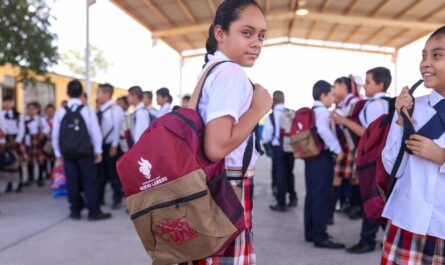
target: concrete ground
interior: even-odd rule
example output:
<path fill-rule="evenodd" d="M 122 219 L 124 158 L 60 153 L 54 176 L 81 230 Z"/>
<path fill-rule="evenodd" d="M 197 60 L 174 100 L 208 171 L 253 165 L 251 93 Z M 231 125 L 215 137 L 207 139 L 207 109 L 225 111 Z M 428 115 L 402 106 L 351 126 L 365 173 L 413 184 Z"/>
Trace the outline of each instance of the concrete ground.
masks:
<path fill-rule="evenodd" d="M 84 218 L 78 222 L 67 218 L 69 212 L 66 198 L 52 198 L 49 187 L 40 188 L 31 187 L 19 194 L 0 194 L 0 265 L 7 265 L 129 265 L 151 264 L 151 260 L 144 250 L 124 209 L 113 211 L 113 219 L 97 222 L 89 222 Z M 278 213 L 270 211 L 268 205 L 274 202 L 270 189 L 270 159 L 261 157 L 257 164 L 256 182 L 254 204 L 254 232 L 257 256 L 257 264 L 262 265 L 270 264 L 279 265 L 341 265 L 345 264 L 364 265 L 380 264 L 380 247 L 371 253 L 356 255 L 347 254 L 344 250 L 333 250 L 317 249 L 304 241 L 303 232 L 304 170 L 302 161 L 296 161 L 296 184 L 299 200 L 299 206 L 286 213 Z M 335 215 L 335 225 L 329 227 L 329 233 L 337 240 L 350 246 L 358 242 L 361 221 L 352 221 L 340 214 Z M 106 206 L 104 211 L 112 211 Z M 378 237 L 382 238 L 381 230 Z"/>

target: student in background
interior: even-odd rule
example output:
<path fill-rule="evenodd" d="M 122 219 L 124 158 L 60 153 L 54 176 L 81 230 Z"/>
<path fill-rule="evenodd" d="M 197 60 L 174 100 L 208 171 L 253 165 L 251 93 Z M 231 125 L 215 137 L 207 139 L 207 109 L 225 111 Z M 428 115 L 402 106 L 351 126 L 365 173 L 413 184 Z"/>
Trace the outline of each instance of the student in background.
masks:
<path fill-rule="evenodd" d="M 67 92 L 69 99 L 66 107 L 58 110 L 55 115 L 52 136 L 55 155 L 59 163 L 63 163 L 67 180 L 68 200 L 70 204 L 70 218 L 76 220 L 80 220 L 82 211 L 85 206 L 89 209 L 88 218 L 91 221 L 102 220 L 111 218 L 111 214 L 102 212 L 98 196 L 98 187 L 97 170 L 96 165 L 102 161 L 102 136 L 97 118 L 94 112 L 89 108 L 83 104 L 80 98 L 83 92 L 82 84 L 77 80 L 73 80 L 68 83 Z M 84 195 L 85 201 L 82 195 L 82 190 Z"/>
<path fill-rule="evenodd" d="M 182 97 L 181 107 L 185 108 L 187 107 L 191 97 L 190 95 L 186 95 Z"/>
<path fill-rule="evenodd" d="M 25 147 L 25 160 L 27 164 L 27 171 L 25 185 L 31 185 L 36 179 L 38 186 L 44 186 L 44 173 L 46 172 L 45 157 L 43 151 L 43 144 L 48 138 L 50 132 L 50 128 L 44 118 L 40 115 L 41 111 L 40 103 L 35 102 L 27 103 L 26 110 L 26 114 L 21 121 L 21 124 L 18 137 L 17 136 L 18 142 L 22 143 Z M 35 176 L 37 171 L 38 176 Z"/>
<path fill-rule="evenodd" d="M 339 115 L 334 115 L 333 118 L 336 123 L 346 127 L 358 137 L 361 137 L 369 125 L 380 116 L 389 112 L 389 108 L 388 101 L 384 99 L 386 96 L 386 92 L 391 83 L 392 77 L 389 69 L 382 67 L 377 67 L 367 71 L 364 88 L 365 94 L 368 99 L 359 114 L 359 123 L 358 123 Z M 370 220 L 363 214 L 362 226 L 360 236 L 360 241 L 355 245 L 346 250 L 350 253 L 359 254 L 369 252 L 375 250 L 376 240 L 376 236 L 380 226 L 378 222 Z"/>
<path fill-rule="evenodd" d="M 129 92 L 128 98 L 129 102 L 134 108 L 134 112 L 132 113 L 133 123 L 131 127 L 133 142 L 137 142 L 142 134 L 148 127 L 150 123 L 150 116 L 148 111 L 145 107 L 143 101 L 143 94 L 142 89 L 138 86 L 133 86 L 128 90 Z"/>
<path fill-rule="evenodd" d="M 156 99 L 157 103 L 160 107 L 159 111 L 156 113 L 156 117 L 158 118 L 164 115 L 172 110 L 171 104 L 172 100 L 172 96 L 171 96 L 168 88 L 164 87 L 162 87 L 156 91 Z"/>
<path fill-rule="evenodd" d="M 306 196 L 304 216 L 305 224 L 305 240 L 309 242 L 313 242 L 315 247 L 323 248 L 338 249 L 344 248 L 344 244 L 335 242 L 327 233 L 327 224 L 331 214 L 332 187 L 335 161 L 340 161 L 343 157 L 343 153 L 339 143 L 334 133 L 330 127 L 330 114 L 328 109 L 333 104 L 334 100 L 332 89 L 332 85 L 322 79 L 314 84 L 313 89 L 313 95 L 314 103 L 313 107 L 317 131 L 326 146 L 325 150 L 315 158 L 306 160 L 305 161 Z"/>
<path fill-rule="evenodd" d="M 105 188 L 108 181 L 111 185 L 113 190 L 113 200 L 112 209 L 119 209 L 123 197 L 122 186 L 119 179 L 116 168 L 116 164 L 120 153 L 118 149 L 119 147 L 120 133 L 122 128 L 124 117 L 123 110 L 113 102 L 112 97 L 114 90 L 113 86 L 107 83 L 99 85 L 97 95 L 97 99 L 100 106 L 97 115 L 103 138 L 102 151 L 103 149 L 103 161 L 98 165 L 99 185 L 99 200 L 103 205 L 105 202 Z"/>
<path fill-rule="evenodd" d="M 286 110 L 284 106 L 285 98 L 283 91 L 275 91 L 273 94 L 273 111 L 267 118 L 262 134 L 262 138 L 263 142 L 271 142 L 273 147 L 272 168 L 272 178 L 276 183 L 277 191 L 276 195 L 277 203 L 273 205 L 270 205 L 270 209 L 274 211 L 285 212 L 288 207 L 297 207 L 297 200 L 293 178 L 293 172 L 294 158 L 293 153 L 284 152 L 280 138 L 280 122 L 282 114 Z M 289 204 L 286 204 L 286 196 L 289 190 Z"/>

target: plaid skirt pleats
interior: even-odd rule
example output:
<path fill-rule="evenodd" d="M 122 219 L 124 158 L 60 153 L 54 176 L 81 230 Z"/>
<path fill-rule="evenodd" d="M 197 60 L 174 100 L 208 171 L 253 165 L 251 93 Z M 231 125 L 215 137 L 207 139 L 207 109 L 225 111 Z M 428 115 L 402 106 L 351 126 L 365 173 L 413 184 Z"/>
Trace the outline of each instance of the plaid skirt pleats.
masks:
<path fill-rule="evenodd" d="M 334 170 L 334 175 L 335 177 L 346 178 L 354 178 L 355 175 L 355 171 L 356 149 L 344 148 L 346 150 L 343 150 L 345 155 L 343 159 L 340 161 L 336 162 Z"/>
<path fill-rule="evenodd" d="M 380 265 L 441 265 L 445 264 L 445 240 L 435 237 L 426 235 L 419 235 L 400 228 L 390 223 L 388 223 L 385 234 L 385 240 L 383 248 L 382 257 Z"/>
<path fill-rule="evenodd" d="M 227 174 L 228 180 L 237 194 L 237 189 L 240 191 L 242 204 L 244 209 L 244 217 L 246 228 L 229 246 L 221 256 L 214 256 L 199 260 L 190 262 L 182 263 L 179 265 L 256 265 L 256 259 L 252 229 L 252 215 L 254 182 L 253 179 L 254 169 L 250 169 L 246 172 L 245 177 L 241 179 L 241 169 L 227 169 Z"/>

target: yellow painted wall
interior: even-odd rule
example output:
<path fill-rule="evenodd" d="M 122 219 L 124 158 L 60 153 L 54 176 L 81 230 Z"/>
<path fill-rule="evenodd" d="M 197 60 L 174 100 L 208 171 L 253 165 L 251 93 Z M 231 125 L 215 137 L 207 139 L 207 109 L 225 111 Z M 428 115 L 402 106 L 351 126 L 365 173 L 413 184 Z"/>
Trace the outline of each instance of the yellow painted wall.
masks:
<path fill-rule="evenodd" d="M 30 76 L 41 82 L 49 82 L 53 84 L 55 88 L 55 97 L 53 103 L 58 108 L 63 100 L 67 100 L 66 90 L 68 83 L 75 77 L 71 77 L 57 74 L 58 73 L 48 73 L 44 75 L 39 75 L 31 74 Z M 5 76 L 11 76 L 16 77 L 16 80 L 18 80 L 20 72 L 20 68 L 7 65 L 3 65 L 5 66 L 0 66 L 0 85 L 4 83 Z M 23 109 L 23 100 L 25 96 L 23 92 L 23 84 L 20 82 L 16 82 L 16 105 L 18 110 Z M 93 106 L 95 101 L 98 85 L 99 83 L 91 82 L 91 97 L 89 101 Z M 114 99 L 128 94 L 128 90 L 115 87 L 113 97 Z M 83 85 L 85 90 L 85 81 L 81 80 Z"/>

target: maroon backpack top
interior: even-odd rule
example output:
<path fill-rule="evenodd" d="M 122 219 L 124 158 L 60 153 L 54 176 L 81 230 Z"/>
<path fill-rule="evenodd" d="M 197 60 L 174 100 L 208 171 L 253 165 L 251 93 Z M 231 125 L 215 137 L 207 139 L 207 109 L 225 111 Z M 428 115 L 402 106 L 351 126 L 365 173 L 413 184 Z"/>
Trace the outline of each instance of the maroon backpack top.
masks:
<path fill-rule="evenodd" d="M 208 160 L 204 153 L 203 140 L 205 125 L 199 113 L 198 106 L 205 80 L 211 70 L 223 62 L 217 62 L 207 68 L 196 88 L 189 105 L 194 108 L 181 108 L 156 119 L 142 135 L 139 140 L 117 163 L 117 169 L 126 194 L 129 213 L 146 250 L 153 259 L 153 264 L 173 264 L 195 260 L 222 253 L 228 246 L 245 228 L 243 208 L 233 188 L 227 181 L 224 160 L 215 163 Z M 251 134 L 243 158 L 243 172 L 246 172 L 253 150 L 253 138 Z"/>
<path fill-rule="evenodd" d="M 289 135 L 290 135 L 290 142 L 294 150 L 294 154 L 296 158 L 305 159 L 310 159 L 315 157 L 321 153 L 324 149 L 325 145 L 319 134 L 317 132 L 314 109 L 313 108 L 303 107 L 296 111 L 292 124 Z"/>
<path fill-rule="evenodd" d="M 359 179 L 359 183 L 361 196 L 365 213 L 369 219 L 378 221 L 382 223 L 386 223 L 386 219 L 381 216 L 386 202 L 389 197 L 397 179 L 395 176 L 401 163 L 404 152 L 404 145 L 402 145 L 393 168 L 390 175 L 387 173 L 383 165 L 382 158 L 382 154 L 391 125 L 395 111 L 395 97 L 389 100 L 389 114 L 384 114 L 371 123 L 360 139 L 357 149 L 356 166 L 356 172 Z M 423 81 L 419 80 L 410 90 L 411 96 L 415 90 Z M 404 124 L 404 131 L 409 126 L 410 120 L 406 118 Z M 413 108 L 409 111 L 412 115 Z"/>

